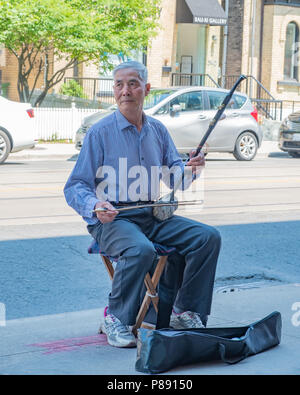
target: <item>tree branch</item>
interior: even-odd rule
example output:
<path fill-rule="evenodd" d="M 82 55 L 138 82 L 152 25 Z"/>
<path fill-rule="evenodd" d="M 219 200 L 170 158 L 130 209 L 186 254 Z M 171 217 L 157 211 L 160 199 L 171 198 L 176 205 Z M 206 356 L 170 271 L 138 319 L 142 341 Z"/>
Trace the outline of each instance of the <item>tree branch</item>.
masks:
<path fill-rule="evenodd" d="M 27 54 L 24 58 L 24 65 L 26 64 L 26 60 L 28 62 L 29 66 L 24 73 L 24 77 L 25 75 L 27 79 L 34 68 L 36 63 L 36 59 L 39 54 L 42 57 L 41 49 L 42 45 L 41 43 L 40 45 L 37 49 L 33 48 L 30 50 L 27 46 Z M 33 59 L 31 59 L 32 54 L 34 54 Z"/>
<path fill-rule="evenodd" d="M 55 85 L 62 80 L 64 76 L 66 71 L 71 68 L 75 64 L 76 60 L 77 59 L 71 59 L 64 67 L 56 71 L 49 80 L 46 81 L 49 83 L 49 88 L 53 87 Z M 81 62 L 77 64 L 84 63 L 82 62 Z"/>
<path fill-rule="evenodd" d="M 76 59 L 71 59 L 64 67 L 58 70 L 48 79 L 48 74 L 49 64 L 48 66 L 45 71 L 46 71 L 45 76 L 45 86 L 43 90 L 36 100 L 34 106 L 36 106 L 40 105 L 46 96 L 47 93 L 51 88 L 62 80 L 65 74 L 66 70 L 70 69 L 74 64 L 76 61 Z M 79 62 L 79 64 L 84 62 L 82 61 L 83 62 Z"/>
<path fill-rule="evenodd" d="M 37 84 L 39 78 L 42 72 L 43 66 L 43 60 L 44 59 L 40 58 L 38 69 L 34 80 L 33 86 L 30 93 L 29 98 L 30 101 L 32 97 L 32 96 Z"/>

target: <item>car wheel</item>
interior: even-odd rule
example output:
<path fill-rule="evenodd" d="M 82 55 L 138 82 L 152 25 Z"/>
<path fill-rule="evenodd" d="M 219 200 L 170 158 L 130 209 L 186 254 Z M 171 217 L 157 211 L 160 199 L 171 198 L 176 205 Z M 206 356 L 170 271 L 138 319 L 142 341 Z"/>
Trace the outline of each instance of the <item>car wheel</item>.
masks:
<path fill-rule="evenodd" d="M 9 139 L 7 135 L 4 131 L 0 130 L 0 164 L 4 162 L 7 158 L 11 150 L 11 144 Z"/>
<path fill-rule="evenodd" d="M 255 157 L 258 147 L 258 143 L 256 138 L 254 134 L 250 132 L 245 132 L 240 135 L 236 141 L 235 148 L 233 153 L 234 157 L 238 160 L 250 161 L 251 160 Z"/>
<path fill-rule="evenodd" d="M 300 152 L 290 151 L 287 153 L 294 158 L 300 158 Z"/>

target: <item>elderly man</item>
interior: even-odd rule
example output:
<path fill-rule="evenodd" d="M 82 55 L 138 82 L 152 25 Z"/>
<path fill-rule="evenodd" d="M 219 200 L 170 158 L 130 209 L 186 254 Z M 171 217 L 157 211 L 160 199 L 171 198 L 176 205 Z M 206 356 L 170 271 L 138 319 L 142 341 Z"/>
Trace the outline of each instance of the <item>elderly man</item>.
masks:
<path fill-rule="evenodd" d="M 159 221 L 153 216 L 152 207 L 139 208 L 118 212 L 118 207 L 154 200 L 150 174 L 152 168 L 166 167 L 170 169 L 176 166 L 183 171 L 184 165 L 167 130 L 162 123 L 143 112 L 143 103 L 150 90 L 150 85 L 147 81 L 147 69 L 140 62 L 124 62 L 114 69 L 114 94 L 118 107 L 116 111 L 102 119 L 91 127 L 85 137 L 82 148 L 75 166 L 65 186 L 64 192 L 68 204 L 76 210 L 88 224 L 88 230 L 106 254 L 119 258 L 112 284 L 108 306 L 105 310 L 102 331 L 107 334 L 108 343 L 117 347 L 131 347 L 136 345 L 136 340 L 129 327 L 134 325 L 139 306 L 140 296 L 145 274 L 150 270 L 157 257 L 152 241 L 169 246 L 176 247 L 176 261 L 180 268 L 181 278 L 176 280 L 178 290 L 170 320 L 170 326 L 176 329 L 199 328 L 206 324 L 207 316 L 210 312 L 215 271 L 220 248 L 220 236 L 217 230 L 207 225 L 180 216 L 174 215 L 164 221 Z M 184 166 L 192 166 L 193 171 L 199 166 L 204 166 L 204 157 L 202 153 L 191 159 Z M 172 265 L 164 273 L 166 283 L 172 286 Z M 136 178 L 138 173 L 146 182 L 137 189 Z M 95 214 L 96 208 L 106 208 Z"/>

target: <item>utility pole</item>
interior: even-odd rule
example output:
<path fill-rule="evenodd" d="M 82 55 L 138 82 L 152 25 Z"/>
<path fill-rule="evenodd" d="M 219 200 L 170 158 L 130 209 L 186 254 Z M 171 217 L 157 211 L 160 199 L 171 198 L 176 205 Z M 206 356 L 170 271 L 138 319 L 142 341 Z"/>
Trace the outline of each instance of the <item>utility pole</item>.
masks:
<path fill-rule="evenodd" d="M 256 13 L 256 0 L 252 0 L 251 23 L 251 48 L 250 67 L 250 75 L 253 76 L 253 69 L 255 45 L 255 33 Z M 254 97 L 252 92 L 253 86 L 252 77 L 250 80 L 250 98 Z"/>
<path fill-rule="evenodd" d="M 228 22 L 229 4 L 229 0 L 225 0 L 225 12 L 227 19 L 227 23 L 224 27 L 223 49 L 222 60 L 222 74 L 221 85 L 224 89 L 225 81 L 226 70 L 227 56 L 227 52 L 228 32 Z"/>

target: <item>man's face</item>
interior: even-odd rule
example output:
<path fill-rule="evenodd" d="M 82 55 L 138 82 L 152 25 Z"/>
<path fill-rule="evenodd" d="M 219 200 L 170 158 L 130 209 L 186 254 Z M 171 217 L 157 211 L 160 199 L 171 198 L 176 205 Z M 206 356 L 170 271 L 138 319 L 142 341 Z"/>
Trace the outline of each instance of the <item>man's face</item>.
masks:
<path fill-rule="evenodd" d="M 123 69 L 117 71 L 114 78 L 114 95 L 118 106 L 121 112 L 135 111 L 142 111 L 144 99 L 148 94 L 150 90 L 150 85 L 141 80 L 137 72 L 134 69 L 129 68 Z"/>

